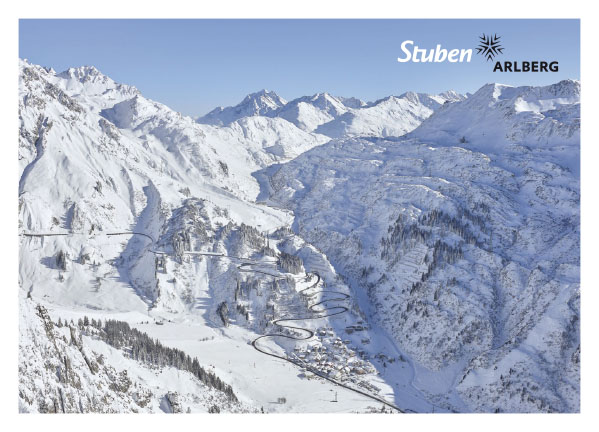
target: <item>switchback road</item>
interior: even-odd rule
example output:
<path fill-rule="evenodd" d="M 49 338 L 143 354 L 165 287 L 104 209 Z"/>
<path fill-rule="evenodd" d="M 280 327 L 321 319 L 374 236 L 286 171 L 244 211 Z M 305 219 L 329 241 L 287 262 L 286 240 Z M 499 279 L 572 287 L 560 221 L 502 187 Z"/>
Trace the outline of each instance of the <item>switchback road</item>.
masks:
<path fill-rule="evenodd" d="M 347 385 L 328 376 L 311 366 L 290 358 L 269 352 L 259 346 L 258 341 L 268 338 L 284 338 L 294 340 L 308 340 L 314 336 L 314 332 L 308 328 L 288 324 L 313 320 L 317 320 L 342 314 L 348 311 L 347 307 L 338 305 L 327 307 L 327 303 L 343 301 L 349 298 L 349 294 L 331 290 L 313 291 L 311 294 L 334 294 L 335 297 L 322 300 L 309 306 L 309 310 L 316 315 L 305 317 L 289 317 L 277 319 L 271 322 L 279 327 L 297 331 L 302 335 L 290 335 L 279 333 L 269 333 L 255 338 L 251 343 L 254 349 L 261 353 L 290 363 L 302 369 L 308 370 L 321 378 L 341 387 L 383 404 L 401 413 L 406 413 L 402 409 L 384 399 Z M 231 256 L 219 253 L 203 252 L 183 252 L 189 255 L 198 255 L 210 257 L 235 259 L 243 262 L 236 267 L 243 272 L 255 272 L 277 278 L 285 278 L 280 274 L 274 274 L 260 269 L 246 268 L 261 265 L 268 265 L 243 257 Z M 83 235 L 95 236 L 140 235 L 146 237 L 155 245 L 155 240 L 149 235 L 145 233 L 129 231 L 105 233 L 22 233 L 23 236 L 30 237 L 64 236 Z M 321 278 L 318 272 L 313 272 L 317 279 L 315 283 L 300 291 L 300 295 L 319 288 Z M 167 256 L 167 252 L 150 249 L 151 253 Z"/>

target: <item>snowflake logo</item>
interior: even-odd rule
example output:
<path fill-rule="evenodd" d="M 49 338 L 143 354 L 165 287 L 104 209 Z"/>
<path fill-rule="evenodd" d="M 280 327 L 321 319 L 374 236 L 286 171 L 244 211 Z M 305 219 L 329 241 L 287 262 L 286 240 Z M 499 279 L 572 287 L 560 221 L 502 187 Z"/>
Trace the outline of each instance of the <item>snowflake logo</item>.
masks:
<path fill-rule="evenodd" d="M 500 45 L 500 38 L 502 37 L 496 35 L 492 36 L 483 34 L 483 35 L 479 37 L 480 41 L 478 46 L 476 48 L 478 53 L 483 55 L 488 61 L 493 60 L 494 57 L 502 53 L 504 48 Z"/>

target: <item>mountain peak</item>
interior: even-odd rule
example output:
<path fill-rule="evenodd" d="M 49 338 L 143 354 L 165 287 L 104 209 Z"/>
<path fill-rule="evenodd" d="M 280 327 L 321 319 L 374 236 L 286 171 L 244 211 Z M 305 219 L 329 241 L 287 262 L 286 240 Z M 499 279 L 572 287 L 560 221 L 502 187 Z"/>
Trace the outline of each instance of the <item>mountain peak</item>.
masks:
<path fill-rule="evenodd" d="M 88 102 L 92 102 L 100 110 L 105 109 L 119 102 L 133 97 L 139 93 L 139 90 L 134 86 L 118 83 L 109 77 L 105 75 L 94 66 L 84 65 L 86 66 L 72 67 L 60 73 L 55 75 L 59 79 L 59 86 L 71 93 L 77 94 L 82 93 L 91 98 Z"/>
<path fill-rule="evenodd" d="M 263 116 L 271 113 L 287 104 L 286 100 L 282 98 L 273 91 L 264 89 L 248 94 L 238 105 L 227 107 L 219 107 L 213 110 L 204 116 L 200 117 L 196 120 L 199 123 L 221 126 L 228 125 L 241 118 L 259 115 Z"/>
<path fill-rule="evenodd" d="M 235 108 L 242 110 L 246 104 L 253 104 L 253 108 L 257 111 L 252 115 L 262 115 L 271 110 L 285 105 L 287 101 L 274 92 L 266 89 L 259 90 L 261 91 L 248 94 L 241 103 L 236 106 Z"/>
<path fill-rule="evenodd" d="M 83 66 L 70 68 L 58 74 L 57 76 L 67 79 L 75 79 L 82 83 L 86 82 L 95 81 L 99 79 L 103 81 L 109 80 L 109 78 L 100 72 L 96 67 L 88 65 Z"/>
<path fill-rule="evenodd" d="M 276 92 L 268 90 L 269 89 L 261 89 L 261 90 L 251 93 L 246 96 L 246 98 L 250 98 L 264 96 L 273 96 L 273 95 L 278 97 L 278 94 L 277 96 Z"/>

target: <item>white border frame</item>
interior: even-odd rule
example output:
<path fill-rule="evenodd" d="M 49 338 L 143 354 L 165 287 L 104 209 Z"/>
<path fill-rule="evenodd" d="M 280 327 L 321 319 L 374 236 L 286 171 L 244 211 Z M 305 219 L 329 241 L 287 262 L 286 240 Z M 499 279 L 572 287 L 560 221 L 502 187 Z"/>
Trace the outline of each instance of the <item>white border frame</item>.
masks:
<path fill-rule="evenodd" d="M 0 228 L 4 242 L 0 252 L 6 282 L 2 286 L 2 311 L 0 318 L 4 335 L 4 355 L 0 356 L 3 386 L 0 396 L 4 430 L 36 428 L 45 431 L 64 431 L 74 429 L 89 431 L 104 430 L 108 428 L 156 430 L 176 429 L 237 428 L 242 430 L 267 429 L 291 431 L 304 431 L 309 428 L 362 430 L 387 429 L 394 431 L 413 427 L 419 431 L 433 429 L 442 431 L 480 429 L 492 431 L 514 427 L 518 430 L 564 430 L 596 425 L 597 349 L 595 330 L 597 326 L 597 278 L 593 273 L 594 245 L 599 244 L 597 236 L 597 208 L 594 187 L 597 183 L 597 105 L 599 101 L 597 74 L 597 16 L 590 1 L 527 1 L 505 0 L 497 2 L 461 1 L 392 2 L 379 0 L 359 1 L 352 0 L 340 1 L 306 0 L 297 3 L 269 0 L 259 1 L 223 0 L 209 4 L 197 2 L 193 4 L 180 0 L 159 1 L 153 0 L 141 1 L 105 0 L 101 2 L 27 0 L 3 6 L 0 31 L 4 40 L 0 68 L 2 134 L 2 168 L 0 172 L 3 203 L 8 203 L 0 214 Z M 440 415 L 348 415 L 340 414 L 230 415 L 182 415 L 178 416 L 154 415 L 72 415 L 50 416 L 18 414 L 17 397 L 18 322 L 17 305 L 17 193 L 18 176 L 16 163 L 18 124 L 17 84 L 18 80 L 18 18 L 176 18 L 194 18 L 581 18 L 581 79 L 583 88 L 582 133 L 582 313 L 581 329 L 582 351 L 581 414 L 530 415 Z"/>

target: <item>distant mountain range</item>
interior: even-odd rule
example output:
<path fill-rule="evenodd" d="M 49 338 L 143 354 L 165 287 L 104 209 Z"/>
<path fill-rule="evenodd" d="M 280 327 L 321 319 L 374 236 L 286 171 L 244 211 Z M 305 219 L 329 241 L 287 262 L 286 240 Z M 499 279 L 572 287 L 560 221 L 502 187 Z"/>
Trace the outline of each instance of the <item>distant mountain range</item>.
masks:
<path fill-rule="evenodd" d="M 437 95 L 408 92 L 398 97 L 392 96 L 370 103 L 366 103 L 356 98 L 339 97 L 324 93 L 301 97 L 288 102 L 271 91 L 264 90 L 247 96 L 235 107 L 220 107 L 197 119 L 198 123 L 221 126 L 230 124 L 243 117 L 262 116 L 273 118 L 277 117 L 285 119 L 304 131 L 320 133 L 335 138 L 348 135 L 395 136 L 402 135 L 412 130 L 444 103 L 464 100 L 466 96 L 450 91 Z"/>

